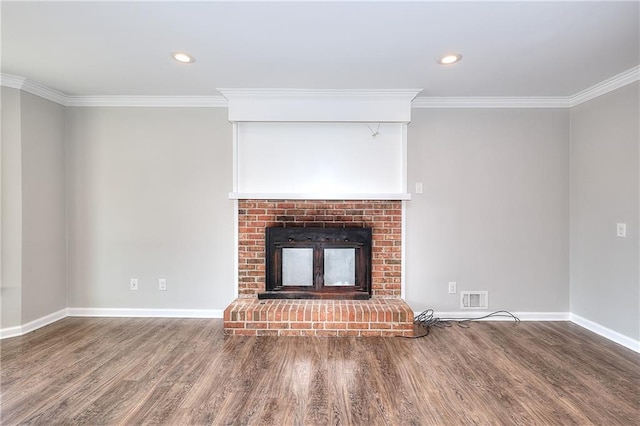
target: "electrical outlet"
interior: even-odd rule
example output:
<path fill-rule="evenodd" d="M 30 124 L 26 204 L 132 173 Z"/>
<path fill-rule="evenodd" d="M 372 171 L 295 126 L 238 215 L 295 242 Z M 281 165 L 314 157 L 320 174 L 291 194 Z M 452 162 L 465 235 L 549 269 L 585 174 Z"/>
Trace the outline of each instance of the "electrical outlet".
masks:
<path fill-rule="evenodd" d="M 161 291 L 165 291 L 167 290 L 166 283 L 166 279 L 162 279 L 164 278 L 160 279 L 159 278 L 158 284 L 159 282 L 159 290 Z"/>
<path fill-rule="evenodd" d="M 415 184 L 416 188 L 415 189 L 416 194 L 422 194 L 423 192 L 423 183 L 420 182 Z"/>
<path fill-rule="evenodd" d="M 130 281 L 130 289 L 133 291 L 137 291 L 138 289 L 138 279 L 134 278 L 131 278 Z"/>
<path fill-rule="evenodd" d="M 455 294 L 457 291 L 457 286 L 456 282 L 449 282 L 448 285 L 448 293 L 451 294 Z"/>
<path fill-rule="evenodd" d="M 625 238 L 626 236 L 626 223 L 617 223 L 616 228 L 616 233 L 617 237 L 620 237 Z"/>

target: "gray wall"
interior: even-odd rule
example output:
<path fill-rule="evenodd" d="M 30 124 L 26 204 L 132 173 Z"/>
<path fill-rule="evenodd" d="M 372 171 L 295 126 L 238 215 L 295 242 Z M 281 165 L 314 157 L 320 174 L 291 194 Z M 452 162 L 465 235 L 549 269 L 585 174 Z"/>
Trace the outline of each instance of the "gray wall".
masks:
<path fill-rule="evenodd" d="M 0 291 L 1 318 L 0 328 L 7 328 L 21 325 L 22 263 L 22 167 L 21 153 L 20 91 L 15 89 L 1 87 L 1 165 L 1 265 L 2 269 Z"/>
<path fill-rule="evenodd" d="M 447 295 L 447 281 L 457 281 L 459 290 L 489 290 L 490 310 L 503 309 L 526 312 L 571 312 L 635 339 L 640 339 L 640 252 L 639 248 L 640 186 L 638 82 L 570 109 L 414 109 L 408 136 L 409 186 L 422 181 L 425 191 L 407 202 L 406 299 L 415 310 L 459 311 L 459 294 Z M 227 198 L 232 186 L 232 131 L 225 108 L 66 108 L 17 90 L 2 87 L 2 329 L 19 325 L 66 307 L 98 308 L 224 309 L 234 297 L 234 203 Z M 615 238 L 615 222 L 627 222 L 628 239 Z M 169 291 L 159 292 L 157 278 L 167 278 Z M 129 291 L 129 278 L 141 280 L 138 292 Z"/>
<path fill-rule="evenodd" d="M 22 91 L 2 87 L 2 328 L 22 325 L 63 309 L 67 307 L 66 243 L 65 139 L 64 118 L 64 107 L 60 105 Z"/>
<path fill-rule="evenodd" d="M 639 167 L 640 139 L 639 83 L 635 82 L 571 109 L 571 312 L 636 340 L 640 340 L 639 212 L 640 171 Z M 617 222 L 627 223 L 627 238 L 616 237 Z"/>
<path fill-rule="evenodd" d="M 234 299 L 234 203 L 227 197 L 232 188 L 232 126 L 227 120 L 227 109 L 218 108 L 67 108 L 67 129 L 69 280 L 69 307 L 110 308 L 223 309 Z M 129 278 L 139 278 L 139 291 L 130 291 Z M 158 278 L 167 278 L 167 291 L 158 291 Z"/>
<path fill-rule="evenodd" d="M 22 132 L 22 251 L 22 322 L 26 323 L 67 307 L 66 204 L 65 175 L 65 107 L 26 92 L 22 92 L 21 113 Z"/>
<path fill-rule="evenodd" d="M 489 290 L 489 311 L 502 309 L 530 312 L 567 312 L 569 308 L 569 193 L 569 111 L 565 109 L 414 109 L 408 131 L 409 190 L 413 192 L 416 181 L 424 184 L 424 194 L 414 194 L 406 209 L 406 299 L 415 311 L 432 308 L 438 311 L 460 311 L 459 294 L 447 294 L 448 281 L 457 281 L 458 290 Z"/>

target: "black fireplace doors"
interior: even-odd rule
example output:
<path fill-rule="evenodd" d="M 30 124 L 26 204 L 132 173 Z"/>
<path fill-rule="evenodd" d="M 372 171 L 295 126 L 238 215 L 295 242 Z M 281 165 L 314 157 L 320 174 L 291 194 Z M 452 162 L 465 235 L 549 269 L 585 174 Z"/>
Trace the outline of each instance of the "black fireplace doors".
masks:
<path fill-rule="evenodd" d="M 368 299 L 371 295 L 371 260 L 372 232 L 371 228 L 340 228 L 268 227 L 266 231 L 266 283 L 266 291 L 257 295 L 259 299 Z"/>

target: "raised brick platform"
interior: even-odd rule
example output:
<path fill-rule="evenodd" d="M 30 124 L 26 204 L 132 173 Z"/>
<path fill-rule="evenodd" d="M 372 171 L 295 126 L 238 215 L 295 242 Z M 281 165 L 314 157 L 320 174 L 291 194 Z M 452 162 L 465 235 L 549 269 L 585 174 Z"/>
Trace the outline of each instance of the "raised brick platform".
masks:
<path fill-rule="evenodd" d="M 228 335 L 261 336 L 351 336 L 359 337 L 372 336 L 413 336 L 413 311 L 402 299 L 339 300 L 259 300 L 251 298 L 238 298 L 226 308 L 224 314 L 224 332 Z"/>

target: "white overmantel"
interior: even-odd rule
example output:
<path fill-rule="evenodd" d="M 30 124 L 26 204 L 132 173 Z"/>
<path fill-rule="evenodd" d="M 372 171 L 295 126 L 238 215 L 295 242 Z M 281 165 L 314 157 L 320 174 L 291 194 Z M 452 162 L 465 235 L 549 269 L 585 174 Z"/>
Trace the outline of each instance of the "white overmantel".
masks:
<path fill-rule="evenodd" d="M 229 118 L 231 122 L 368 122 L 386 122 L 409 123 L 411 118 L 411 102 L 422 89 L 392 90 L 311 90 L 289 89 L 218 89 L 228 101 Z"/>
<path fill-rule="evenodd" d="M 318 192 L 312 193 L 243 193 L 233 192 L 228 194 L 230 199 L 263 200 L 350 200 L 411 200 L 411 193 L 335 193 L 337 192 L 327 193 Z"/>
<path fill-rule="evenodd" d="M 421 90 L 308 90 L 286 89 L 218 89 L 229 102 L 229 119 L 233 124 L 234 152 L 234 176 L 233 191 L 228 195 L 232 199 L 389 200 L 408 200 L 412 197 L 407 191 L 407 125 L 411 119 L 411 101 Z"/>

